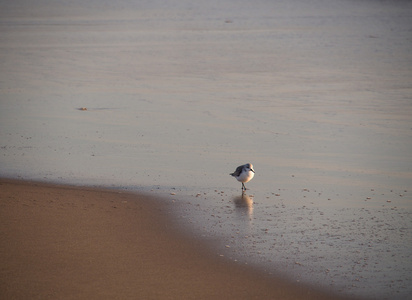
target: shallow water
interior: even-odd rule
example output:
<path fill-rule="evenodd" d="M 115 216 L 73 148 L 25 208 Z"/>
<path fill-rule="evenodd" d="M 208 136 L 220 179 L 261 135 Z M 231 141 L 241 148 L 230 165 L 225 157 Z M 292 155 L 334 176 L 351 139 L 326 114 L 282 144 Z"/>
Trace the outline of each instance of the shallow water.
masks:
<path fill-rule="evenodd" d="M 264 267 L 268 273 L 284 273 L 294 279 L 319 285 L 351 295 L 378 298 L 404 298 L 411 293 L 412 195 L 412 74 L 411 61 L 412 6 L 409 2 L 353 1 L 236 1 L 197 3 L 192 1 L 133 3 L 122 0 L 105 4 L 91 0 L 57 4 L 46 1 L 2 3 L 0 27 L 0 156 L 1 176 L 116 187 L 159 193 L 171 200 L 177 217 L 189 229 L 211 241 L 223 256 Z M 241 199 L 240 184 L 229 175 L 238 165 L 253 162 L 256 172 L 255 178 L 247 184 L 249 199 Z"/>

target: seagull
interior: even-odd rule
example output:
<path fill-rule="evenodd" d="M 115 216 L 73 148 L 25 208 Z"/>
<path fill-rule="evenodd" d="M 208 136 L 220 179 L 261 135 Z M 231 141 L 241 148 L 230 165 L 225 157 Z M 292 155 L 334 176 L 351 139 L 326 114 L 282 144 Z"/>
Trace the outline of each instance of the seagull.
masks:
<path fill-rule="evenodd" d="M 244 183 L 249 182 L 254 176 L 255 171 L 253 169 L 253 165 L 249 163 L 247 163 L 236 168 L 235 172 L 230 174 L 230 175 L 234 177 L 240 182 L 242 182 L 242 191 L 246 190 Z"/>

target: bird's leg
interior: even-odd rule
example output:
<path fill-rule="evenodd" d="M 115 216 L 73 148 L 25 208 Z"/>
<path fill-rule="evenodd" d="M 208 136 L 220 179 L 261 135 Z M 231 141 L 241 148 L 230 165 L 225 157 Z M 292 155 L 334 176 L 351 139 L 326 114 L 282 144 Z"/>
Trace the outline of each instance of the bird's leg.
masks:
<path fill-rule="evenodd" d="M 246 188 L 243 182 L 242 183 L 242 191 L 245 190 L 246 190 Z"/>

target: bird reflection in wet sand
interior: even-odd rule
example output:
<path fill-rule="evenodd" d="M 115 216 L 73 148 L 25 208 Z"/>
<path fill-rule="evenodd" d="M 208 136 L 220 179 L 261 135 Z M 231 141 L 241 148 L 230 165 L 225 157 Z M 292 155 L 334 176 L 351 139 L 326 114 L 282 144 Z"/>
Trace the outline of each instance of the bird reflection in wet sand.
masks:
<path fill-rule="evenodd" d="M 234 201 L 235 207 L 240 211 L 245 211 L 250 218 L 253 214 L 253 198 L 243 192 L 241 196 L 237 196 L 233 198 L 233 203 Z"/>

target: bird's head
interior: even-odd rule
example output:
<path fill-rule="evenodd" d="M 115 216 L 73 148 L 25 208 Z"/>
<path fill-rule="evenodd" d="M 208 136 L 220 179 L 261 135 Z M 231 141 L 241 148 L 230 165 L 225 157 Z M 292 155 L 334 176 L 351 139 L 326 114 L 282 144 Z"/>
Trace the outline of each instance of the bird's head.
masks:
<path fill-rule="evenodd" d="M 254 173 L 255 173 L 254 168 L 253 170 L 253 165 L 249 163 L 248 163 L 246 167 L 248 168 L 246 169 L 248 169 Z"/>

